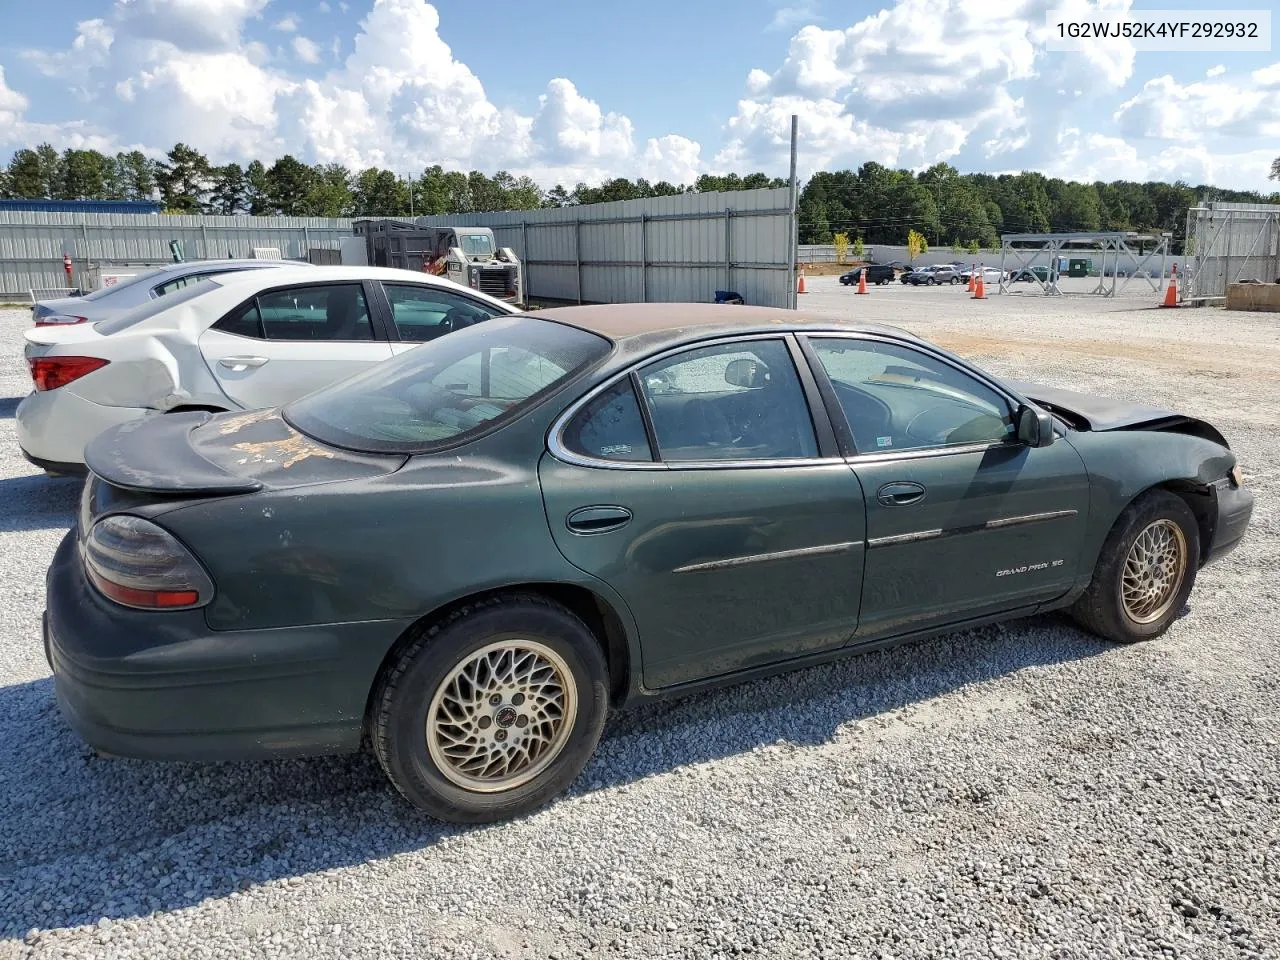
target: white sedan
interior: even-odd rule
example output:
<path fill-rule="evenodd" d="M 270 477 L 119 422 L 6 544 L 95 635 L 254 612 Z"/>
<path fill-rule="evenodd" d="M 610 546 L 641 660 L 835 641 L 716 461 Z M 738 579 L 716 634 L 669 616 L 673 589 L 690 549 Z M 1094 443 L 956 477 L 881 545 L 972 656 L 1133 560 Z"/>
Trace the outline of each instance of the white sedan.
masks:
<path fill-rule="evenodd" d="M 422 273 L 374 267 L 305 267 L 234 272 L 203 280 L 136 309 L 96 323 L 40 327 L 27 330 L 25 351 L 35 388 L 15 412 L 18 440 L 25 457 L 51 474 L 84 473 L 83 450 L 86 443 L 106 428 L 147 416 L 175 411 L 256 409 L 280 405 L 451 330 L 517 311 L 509 304 L 453 282 Z"/>

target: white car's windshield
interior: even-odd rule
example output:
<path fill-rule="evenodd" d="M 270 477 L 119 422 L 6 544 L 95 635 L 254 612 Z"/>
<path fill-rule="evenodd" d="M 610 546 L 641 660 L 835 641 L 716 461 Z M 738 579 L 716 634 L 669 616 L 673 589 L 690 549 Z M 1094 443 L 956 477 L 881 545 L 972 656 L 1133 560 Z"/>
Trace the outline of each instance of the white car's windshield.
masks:
<path fill-rule="evenodd" d="M 164 272 L 164 270 L 152 269 L 109 286 L 105 286 L 80 298 L 86 301 L 95 301 L 111 295 L 121 290 L 144 282 L 156 277 Z"/>
<path fill-rule="evenodd" d="M 182 304 L 216 288 L 219 284 L 212 278 L 204 277 L 169 295 L 152 300 L 136 308 L 94 324 L 94 331 L 102 335 L 111 335 L 132 326 L 161 312 Z"/>

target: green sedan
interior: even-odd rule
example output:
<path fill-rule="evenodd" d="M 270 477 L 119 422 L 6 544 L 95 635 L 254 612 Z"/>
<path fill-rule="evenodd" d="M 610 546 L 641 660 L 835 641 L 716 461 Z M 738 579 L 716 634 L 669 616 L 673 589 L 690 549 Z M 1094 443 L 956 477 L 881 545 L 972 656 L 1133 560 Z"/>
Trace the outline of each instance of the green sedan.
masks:
<path fill-rule="evenodd" d="M 494 319 L 450 334 L 282 408 L 248 413 L 168 415 L 119 427 L 91 442 L 79 521 L 60 546 L 48 574 L 45 642 L 62 713 L 102 753 L 163 760 L 229 760 L 357 751 L 367 738 L 393 784 L 413 804 L 441 819 L 478 823 L 526 812 L 562 792 L 590 758 L 609 710 L 993 621 L 1067 608 L 1085 628 L 1119 643 L 1158 637 L 1184 609 L 1199 567 L 1231 551 L 1245 534 L 1254 501 L 1221 434 L 1195 417 L 996 378 L 903 331 L 759 308 L 655 304 L 565 308 Z"/>

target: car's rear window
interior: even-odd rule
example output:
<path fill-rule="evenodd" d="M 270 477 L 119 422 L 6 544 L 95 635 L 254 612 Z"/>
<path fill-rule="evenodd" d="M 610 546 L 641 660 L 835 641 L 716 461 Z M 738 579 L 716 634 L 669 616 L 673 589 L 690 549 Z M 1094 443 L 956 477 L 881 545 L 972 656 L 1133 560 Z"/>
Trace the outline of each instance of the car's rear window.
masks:
<path fill-rule="evenodd" d="M 609 340 L 566 325 L 522 315 L 494 319 L 450 333 L 292 403 L 283 410 L 285 419 L 300 431 L 324 443 L 358 451 L 414 454 L 449 445 L 516 417 L 610 352 Z"/>
<path fill-rule="evenodd" d="M 205 277 L 175 292 L 153 300 L 133 309 L 94 324 L 94 331 L 102 335 L 111 335 L 132 326 L 161 312 L 175 307 L 215 289 L 219 285 L 213 278 Z"/>

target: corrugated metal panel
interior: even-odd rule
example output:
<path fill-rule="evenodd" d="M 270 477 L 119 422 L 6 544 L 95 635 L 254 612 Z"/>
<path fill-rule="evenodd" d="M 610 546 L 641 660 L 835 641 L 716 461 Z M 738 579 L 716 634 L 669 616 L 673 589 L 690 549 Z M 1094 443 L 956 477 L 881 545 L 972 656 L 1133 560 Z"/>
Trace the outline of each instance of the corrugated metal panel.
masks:
<path fill-rule="evenodd" d="M 283 258 L 305 260 L 310 249 L 338 249 L 340 237 L 352 235 L 352 221 L 344 219 L 283 217 L 184 216 L 11 211 L 0 211 L 0 297 L 11 299 L 24 298 L 31 288 L 66 286 L 62 262 L 64 253 L 72 256 L 77 284 L 91 265 L 125 265 L 156 266 L 171 262 L 170 240 L 181 240 L 186 260 L 250 257 L 254 247 L 279 248 Z"/>
<path fill-rule="evenodd" d="M 787 307 L 792 297 L 788 278 L 790 237 L 789 190 L 777 189 L 719 193 L 691 194 L 552 209 L 418 218 L 418 224 L 440 226 L 489 226 L 499 244 L 514 249 L 524 264 L 527 295 L 534 299 L 579 302 L 703 302 L 713 300 L 715 289 L 735 289 L 751 304 Z"/>

